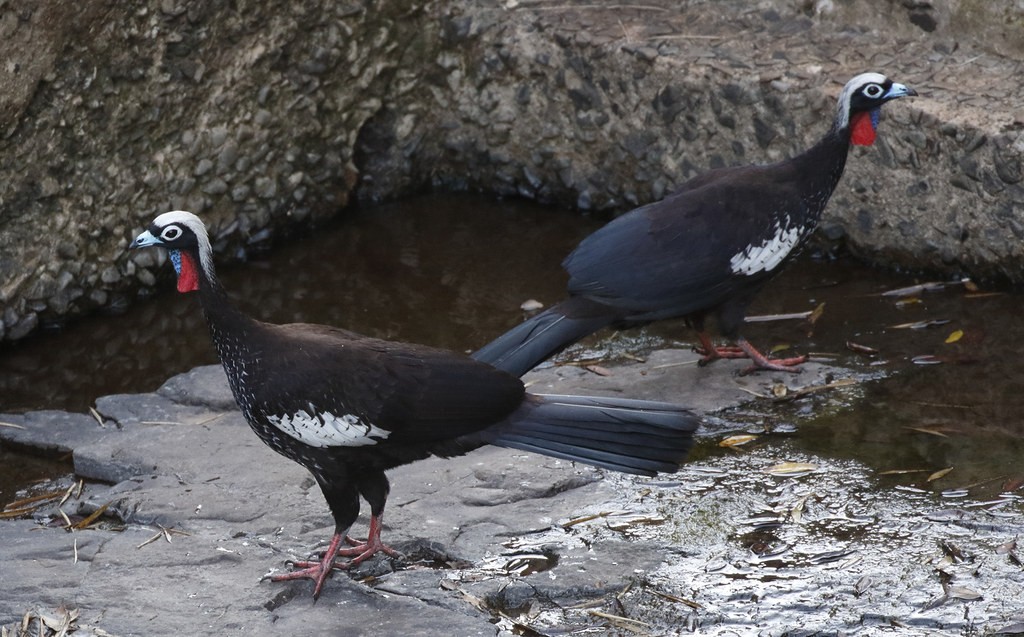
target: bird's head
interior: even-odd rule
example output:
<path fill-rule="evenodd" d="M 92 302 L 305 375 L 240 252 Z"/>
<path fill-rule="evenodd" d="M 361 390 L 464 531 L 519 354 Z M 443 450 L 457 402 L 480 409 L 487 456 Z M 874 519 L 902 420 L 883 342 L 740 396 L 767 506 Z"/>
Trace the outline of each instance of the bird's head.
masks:
<path fill-rule="evenodd" d="M 849 129 L 851 143 L 858 145 L 871 145 L 875 139 L 881 106 L 889 101 L 907 96 L 917 96 L 916 91 L 902 84 L 894 82 L 882 74 L 870 72 L 855 76 L 845 85 L 839 97 L 836 119 L 836 130 Z"/>
<path fill-rule="evenodd" d="M 134 239 L 128 248 L 132 249 L 153 246 L 163 247 L 167 250 L 178 277 L 177 287 L 179 292 L 187 292 L 199 289 L 200 267 L 209 279 L 213 278 L 212 250 L 205 226 L 198 216 L 186 211 L 172 211 L 160 215 L 150 224 L 149 228 Z"/>

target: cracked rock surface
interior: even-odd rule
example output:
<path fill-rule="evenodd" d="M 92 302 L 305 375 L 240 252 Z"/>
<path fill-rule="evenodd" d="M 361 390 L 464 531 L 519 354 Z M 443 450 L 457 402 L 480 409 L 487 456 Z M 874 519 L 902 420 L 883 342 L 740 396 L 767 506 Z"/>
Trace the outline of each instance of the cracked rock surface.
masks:
<path fill-rule="evenodd" d="M 733 634 L 787 627 L 805 632 L 882 631 L 901 625 L 911 636 L 949 629 L 962 634 L 986 634 L 1020 621 L 1019 591 L 1024 581 L 1014 537 L 1024 523 L 1020 502 L 945 501 L 934 494 L 879 488 L 869 470 L 856 462 L 818 457 L 780 444 L 708 458 L 711 446 L 735 426 L 724 409 L 768 397 L 783 383 L 793 390 L 846 378 L 866 381 L 876 373 L 808 363 L 802 373 L 735 376 L 743 361 L 723 361 L 698 369 L 692 352 L 661 349 L 634 363 L 610 366 L 599 375 L 575 366 L 548 367 L 528 374 L 531 391 L 629 395 L 685 403 L 708 415 L 703 435 L 709 437 L 679 474 L 644 480 L 525 453 L 488 447 L 454 460 L 429 459 L 391 471 L 392 491 L 385 517 L 384 539 L 404 554 L 398 561 L 379 556 L 350 573 L 335 573 L 314 605 L 309 582 L 271 583 L 260 578 L 325 547 L 333 525 L 320 491 L 304 469 L 267 449 L 235 410 L 220 367 L 201 367 L 170 379 L 154 394 L 105 396 L 96 402 L 102 425 L 93 417 L 53 411 L 1 416 L 0 435 L 6 443 L 73 454 L 75 474 L 90 481 L 81 495 L 61 505 L 73 523 L 106 505 L 98 524 L 69 532 L 54 505 L 30 518 L 2 522 L 0 626 L 14 627 L 26 613 L 75 609 L 80 635 L 179 635 L 184 634 L 511 635 L 527 627 L 540 635 L 587 629 L 612 634 Z M 781 460 L 802 463 L 780 475 L 768 469 Z M 352 534 L 366 533 L 365 513 Z M 856 403 L 856 387 L 844 399 Z"/>
<path fill-rule="evenodd" d="M 610 483 L 596 469 L 530 454 L 489 447 L 453 460 L 429 459 L 391 471 L 392 492 L 385 515 L 385 539 L 406 555 L 397 565 L 378 557 L 350 577 L 336 573 L 314 606 L 309 582 L 269 583 L 260 578 L 325 546 L 334 527 L 318 488 L 305 470 L 271 451 L 258 440 L 235 409 L 220 366 L 208 366 L 174 377 L 153 394 L 107 396 L 96 401 L 104 426 L 91 417 L 44 411 L 2 418 L 26 429 L 3 428 L 6 441 L 74 451 L 75 474 L 90 481 L 79 506 L 83 515 L 109 503 L 106 528 L 69 532 L 28 519 L 4 523 L 0 565 L 4 582 L 0 605 L 0 626 L 16 622 L 28 609 L 70 606 L 80 609 L 80 622 L 119 635 L 207 634 L 212 633 L 282 634 L 329 631 L 343 625 L 350 635 L 495 635 L 491 607 L 515 612 L 539 599 L 568 607 L 622 591 L 637 574 L 652 571 L 668 557 L 686 555 L 686 545 L 669 547 L 619 536 L 584 544 L 558 525 L 593 507 L 618 508 L 622 490 L 644 489 L 641 479 Z M 569 368 L 534 373 L 534 391 L 584 391 L 592 374 Z M 589 393 L 619 393 L 640 371 L 620 373 Z M 718 406 L 735 403 L 744 393 L 730 380 L 718 394 Z M 709 368 L 703 376 L 727 380 L 740 363 Z M 766 377 L 737 380 L 754 388 L 771 383 Z M 516 576 L 531 560 L 541 560 L 533 575 Z M 813 382 L 821 373 L 814 364 L 800 381 Z M 365 532 L 365 511 L 353 533 Z M 163 538 L 161 528 L 187 533 Z"/>

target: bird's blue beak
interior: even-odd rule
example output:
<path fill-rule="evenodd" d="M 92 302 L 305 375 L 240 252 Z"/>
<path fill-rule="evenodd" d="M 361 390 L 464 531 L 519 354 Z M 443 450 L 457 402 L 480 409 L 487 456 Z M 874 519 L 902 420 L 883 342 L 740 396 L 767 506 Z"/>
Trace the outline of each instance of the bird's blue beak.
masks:
<path fill-rule="evenodd" d="M 913 89 L 899 83 L 893 83 L 890 88 L 883 97 L 883 99 L 888 100 L 909 96 L 918 96 L 917 92 Z"/>
<path fill-rule="evenodd" d="M 152 246 L 162 245 L 162 241 L 156 237 L 149 231 L 147 230 L 136 237 L 129 246 L 129 249 L 133 249 Z"/>

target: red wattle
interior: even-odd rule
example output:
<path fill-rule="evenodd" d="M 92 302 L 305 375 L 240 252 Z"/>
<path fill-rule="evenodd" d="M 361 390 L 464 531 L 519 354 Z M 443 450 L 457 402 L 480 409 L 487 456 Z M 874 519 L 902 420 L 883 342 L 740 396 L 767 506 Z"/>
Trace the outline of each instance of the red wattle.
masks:
<path fill-rule="evenodd" d="M 192 257 L 187 252 L 181 252 L 181 268 L 177 282 L 177 289 L 180 293 L 184 293 L 194 291 L 198 291 L 199 287 L 198 267 Z"/>
<path fill-rule="evenodd" d="M 858 112 L 852 116 L 851 125 L 851 142 L 855 145 L 863 145 L 868 146 L 873 144 L 876 138 L 876 132 L 870 112 Z"/>

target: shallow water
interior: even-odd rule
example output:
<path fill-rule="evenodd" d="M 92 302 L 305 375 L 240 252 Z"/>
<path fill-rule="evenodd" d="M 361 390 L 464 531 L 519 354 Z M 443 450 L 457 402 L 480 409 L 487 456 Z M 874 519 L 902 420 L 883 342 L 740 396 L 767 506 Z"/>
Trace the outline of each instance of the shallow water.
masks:
<path fill-rule="evenodd" d="M 905 298 L 882 296 L 882 292 L 918 283 L 918 279 L 860 266 L 851 260 L 825 261 L 803 257 L 757 299 L 752 315 L 808 311 L 824 303 L 824 312 L 812 327 L 805 320 L 750 324 L 747 334 L 751 341 L 765 349 L 791 344 L 796 351 L 824 356 L 836 363 L 883 379 L 777 406 L 761 401 L 723 417 L 737 430 L 773 430 L 803 451 L 831 458 L 858 460 L 877 472 L 903 472 L 880 476 L 881 487 L 916 485 L 937 492 L 964 489 L 981 498 L 1018 486 L 1024 474 L 1024 360 L 1014 354 L 1024 342 L 1023 295 L 1010 291 L 970 290 L 959 284 Z M 472 196 L 437 195 L 345 213 L 337 220 L 251 260 L 246 266 L 222 266 L 223 283 L 240 305 L 264 320 L 330 323 L 375 336 L 465 350 L 477 347 L 521 319 L 520 303 L 531 297 L 549 303 L 561 297 L 566 278 L 557 265 L 579 240 L 601 224 L 597 220 L 516 201 L 503 202 Z M 0 413 L 50 408 L 85 411 L 98 395 L 155 390 L 169 376 L 215 360 L 195 298 L 173 293 L 168 268 L 165 290 L 136 304 L 121 316 L 89 318 L 57 334 L 48 334 L 0 351 Z M 690 344 L 693 335 L 678 321 L 653 326 L 631 342 L 640 350 L 674 341 Z M 893 326 L 921 321 L 949 321 L 920 330 Z M 848 341 L 879 350 L 872 357 L 850 351 Z M 933 355 L 939 364 L 917 365 L 912 358 Z M 943 477 L 927 480 L 937 472 L 952 467 Z"/>

